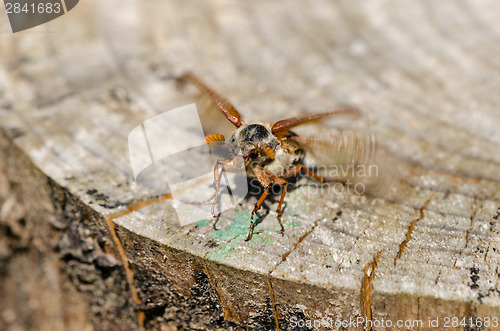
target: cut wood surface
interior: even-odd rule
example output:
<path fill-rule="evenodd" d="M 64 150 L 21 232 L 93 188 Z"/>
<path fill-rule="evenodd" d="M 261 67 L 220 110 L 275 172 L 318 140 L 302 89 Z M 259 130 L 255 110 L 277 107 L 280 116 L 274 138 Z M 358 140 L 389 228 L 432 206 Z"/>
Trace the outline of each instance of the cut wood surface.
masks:
<path fill-rule="evenodd" d="M 423 321 L 407 329 L 428 329 L 430 320 L 438 319 L 442 329 L 447 318 L 500 319 L 500 93 L 500 52 L 499 3 L 494 1 L 313 1 L 309 2 L 229 1 L 85 1 L 58 19 L 33 29 L 11 35 L 6 16 L 0 19 L 0 147 L 2 152 L 0 190 L 2 233 L 2 288 L 9 294 L 0 303 L 2 326 L 64 330 L 68 327 L 174 329 L 293 328 L 295 321 L 329 318 L 342 321 L 360 317 L 367 321 Z M 166 111 L 201 100 L 200 95 L 192 86 L 181 86 L 174 78 L 187 70 L 195 73 L 228 99 L 250 121 L 276 121 L 299 114 L 331 110 L 348 103 L 365 113 L 384 153 L 386 190 L 364 195 L 308 190 L 310 181 L 304 178 L 287 195 L 283 221 L 286 231 L 280 236 L 276 213 L 277 199 L 267 201 L 270 212 L 258 225 L 251 241 L 245 242 L 255 197 L 251 197 L 216 220 L 206 219 L 179 228 L 171 199 L 134 181 L 127 142 L 128 133 L 144 121 Z M 52 307 L 43 306 L 51 295 L 58 298 Z"/>

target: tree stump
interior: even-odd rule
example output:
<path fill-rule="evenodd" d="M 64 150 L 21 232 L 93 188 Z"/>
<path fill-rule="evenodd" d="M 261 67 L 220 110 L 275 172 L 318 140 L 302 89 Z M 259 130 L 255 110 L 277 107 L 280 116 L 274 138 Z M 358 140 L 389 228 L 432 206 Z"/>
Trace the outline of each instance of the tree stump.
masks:
<path fill-rule="evenodd" d="M 80 2 L 71 12 L 44 25 L 11 35 L 6 17 L 1 18 L 0 62 L 0 259 L 1 275 L 0 328 L 4 330 L 123 329 L 320 329 L 328 327 L 350 329 L 419 329 L 456 327 L 500 329 L 500 164 L 499 67 L 495 55 L 500 43 L 497 19 L 500 5 L 493 1 L 426 2 L 406 1 L 323 1 L 283 3 L 260 1 L 93 1 Z M 366 114 L 389 163 L 388 179 L 396 167 L 405 175 L 390 182 L 390 190 L 375 194 L 357 195 L 307 192 L 308 180 L 303 178 L 288 195 L 283 220 L 286 231 L 281 237 L 275 217 L 276 200 L 267 202 L 271 211 L 255 229 L 263 231 L 245 242 L 254 196 L 216 220 L 206 219 L 182 227 L 174 226 L 172 200 L 134 182 L 127 143 L 128 133 L 144 121 L 166 111 L 199 100 L 199 93 L 192 87 L 180 87 L 174 78 L 186 71 L 194 72 L 232 102 L 248 120 L 273 122 L 305 112 L 328 111 L 344 103 L 356 106 Z"/>

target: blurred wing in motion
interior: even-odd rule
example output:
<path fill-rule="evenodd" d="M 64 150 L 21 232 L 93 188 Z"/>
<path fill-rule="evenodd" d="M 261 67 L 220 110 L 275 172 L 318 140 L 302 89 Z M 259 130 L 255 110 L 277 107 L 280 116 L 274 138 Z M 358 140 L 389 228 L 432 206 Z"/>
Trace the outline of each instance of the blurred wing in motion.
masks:
<path fill-rule="evenodd" d="M 316 162 L 318 165 L 341 166 L 349 166 L 359 164 L 371 164 L 374 159 L 376 148 L 376 140 L 374 134 L 363 134 L 356 131 L 346 130 L 324 135 L 320 137 L 296 136 L 292 136 L 289 138 L 297 141 Z"/>
<path fill-rule="evenodd" d="M 394 186 L 395 181 L 399 180 L 398 172 L 395 166 L 395 162 L 390 159 L 384 150 L 380 148 L 375 134 L 366 128 L 361 128 L 337 130 L 318 126 L 316 135 L 290 135 L 287 139 L 294 139 L 306 152 L 305 166 L 328 181 L 344 183 L 350 191 L 357 193 L 368 193 L 372 195 L 382 197 L 386 196 L 389 189 Z"/>

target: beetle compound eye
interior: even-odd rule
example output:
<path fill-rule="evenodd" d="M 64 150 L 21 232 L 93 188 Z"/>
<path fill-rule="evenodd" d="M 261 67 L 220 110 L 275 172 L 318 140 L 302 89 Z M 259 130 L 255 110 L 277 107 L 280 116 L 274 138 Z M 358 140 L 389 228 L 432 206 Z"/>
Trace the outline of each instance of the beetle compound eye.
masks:
<path fill-rule="evenodd" d="M 250 157 L 250 158 L 254 159 L 258 157 L 259 154 L 257 150 L 256 149 L 252 149 L 254 150 L 251 150 L 249 155 Z"/>

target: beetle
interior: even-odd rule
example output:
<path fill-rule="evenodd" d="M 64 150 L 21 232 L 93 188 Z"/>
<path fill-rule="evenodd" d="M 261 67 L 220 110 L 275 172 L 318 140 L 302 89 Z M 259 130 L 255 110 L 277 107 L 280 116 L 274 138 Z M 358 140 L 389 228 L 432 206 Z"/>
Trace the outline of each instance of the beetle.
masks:
<path fill-rule="evenodd" d="M 303 165 L 304 158 L 306 153 L 303 145 L 307 142 L 289 130 L 300 125 L 330 117 L 345 116 L 359 117 L 361 113 L 357 108 L 347 107 L 332 111 L 320 113 L 307 114 L 282 120 L 272 124 L 262 122 L 246 123 L 241 115 L 232 104 L 216 92 L 194 74 L 188 71 L 180 76 L 177 80 L 191 83 L 202 93 L 209 97 L 212 102 L 236 128 L 227 142 L 223 135 L 216 133 L 210 134 L 205 137 L 205 144 L 223 144 L 228 146 L 234 154 L 242 156 L 241 158 L 217 160 L 214 169 L 214 186 L 215 186 L 211 211 L 215 218 L 215 207 L 218 198 L 222 171 L 231 171 L 245 166 L 247 177 L 257 179 L 264 189 L 260 197 L 254 205 L 251 214 L 250 229 L 246 241 L 250 240 L 254 232 L 254 216 L 261 206 L 268 195 L 271 184 L 277 184 L 282 186 L 281 195 L 276 211 L 282 235 L 285 231 L 282 223 L 282 207 L 287 190 L 287 179 L 302 172 L 321 183 L 328 181 Z"/>

